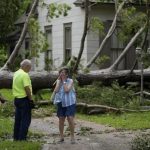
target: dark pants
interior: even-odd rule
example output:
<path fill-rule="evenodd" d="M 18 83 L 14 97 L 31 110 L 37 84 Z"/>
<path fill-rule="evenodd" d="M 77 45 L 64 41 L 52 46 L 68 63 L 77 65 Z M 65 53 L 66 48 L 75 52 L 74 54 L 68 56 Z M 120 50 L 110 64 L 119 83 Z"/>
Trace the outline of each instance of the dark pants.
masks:
<path fill-rule="evenodd" d="M 14 140 L 26 140 L 27 132 L 28 134 L 28 129 L 30 125 L 31 121 L 31 109 L 29 104 L 29 100 L 26 96 L 25 98 L 15 98 L 15 99 L 14 103 L 16 108 L 15 115 L 14 131 Z"/>

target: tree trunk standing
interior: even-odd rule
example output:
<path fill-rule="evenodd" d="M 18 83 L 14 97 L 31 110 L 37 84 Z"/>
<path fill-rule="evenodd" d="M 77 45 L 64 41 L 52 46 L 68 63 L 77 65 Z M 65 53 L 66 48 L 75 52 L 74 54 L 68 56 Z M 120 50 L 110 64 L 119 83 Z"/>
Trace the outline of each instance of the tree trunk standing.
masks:
<path fill-rule="evenodd" d="M 107 34 L 103 40 L 99 48 L 96 52 L 95 54 L 87 64 L 86 67 L 89 68 L 95 61 L 100 54 L 103 49 L 103 48 L 113 33 L 116 27 L 117 18 L 124 5 L 126 1 L 127 0 L 124 0 L 119 6 L 117 10 L 114 18 L 111 26 Z"/>
<path fill-rule="evenodd" d="M 26 19 L 26 20 L 23 27 L 22 32 L 18 41 L 12 53 L 5 64 L 0 70 L 0 71 L 5 70 L 9 68 L 9 64 L 12 64 L 13 63 L 15 59 L 18 54 L 19 51 L 24 39 L 25 39 L 26 33 L 27 33 L 27 29 L 29 21 L 29 20 L 31 16 L 34 12 L 38 3 L 39 0 L 34 0 L 30 11 L 27 18 Z"/>
<path fill-rule="evenodd" d="M 130 70 L 117 71 L 112 72 L 107 69 L 103 69 L 105 70 L 90 71 L 92 72 L 86 74 L 84 73 L 80 73 L 77 75 L 77 79 L 79 83 L 79 85 L 88 85 L 95 81 L 96 82 L 100 81 L 104 83 L 104 84 L 108 84 L 110 85 L 114 80 L 118 80 L 119 83 L 125 84 L 125 83 L 130 81 L 134 82 L 136 81 L 140 82 L 141 75 L 141 71 L 140 70 L 136 70 L 132 73 L 134 74 L 129 74 L 130 72 Z M 47 73 L 49 72 L 30 72 L 31 82 L 32 80 L 33 91 L 35 91 L 35 92 L 40 89 L 51 88 L 53 88 L 53 84 L 58 77 L 58 72 L 53 72 Z M 13 74 L 12 72 L 4 71 L 0 71 L 0 88 L 12 88 L 12 84 Z M 143 74 L 144 80 L 145 81 L 149 84 L 150 84 L 150 69 L 145 69 Z"/>
<path fill-rule="evenodd" d="M 129 49 L 134 43 L 139 36 L 144 30 L 145 28 L 145 24 L 144 26 L 140 28 L 138 32 L 133 36 L 135 37 L 132 37 L 132 38 L 123 51 L 117 59 L 110 67 L 109 69 L 113 71 L 114 70 L 115 70 L 121 61 L 124 57 L 125 55 L 129 50 Z"/>
<path fill-rule="evenodd" d="M 86 0 L 85 3 L 85 18 L 84 25 L 84 29 L 81 41 L 79 55 L 78 53 L 78 57 L 73 69 L 73 72 L 76 72 L 78 68 L 82 54 L 84 49 L 85 39 L 87 34 L 88 28 L 89 13 L 89 0 Z"/>

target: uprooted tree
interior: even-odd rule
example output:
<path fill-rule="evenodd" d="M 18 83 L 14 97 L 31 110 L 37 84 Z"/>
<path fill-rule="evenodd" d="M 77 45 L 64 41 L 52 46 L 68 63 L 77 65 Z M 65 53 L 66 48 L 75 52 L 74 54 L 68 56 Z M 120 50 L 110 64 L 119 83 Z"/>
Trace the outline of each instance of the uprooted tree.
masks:
<path fill-rule="evenodd" d="M 129 50 L 130 47 L 137 41 L 138 37 L 142 38 L 141 34 L 148 28 L 149 17 L 149 13 L 141 13 L 137 15 L 141 16 L 137 19 L 139 25 L 134 27 L 133 25 L 137 23 L 136 21 L 130 23 L 130 27 L 132 27 L 132 29 L 129 33 L 125 32 L 127 37 L 130 37 L 129 43 L 128 43 L 123 51 L 116 61 L 110 67 L 110 68 L 98 71 L 91 71 L 91 72 L 87 74 L 83 73 L 78 73 L 78 75 L 77 79 L 78 79 L 80 84 L 89 84 L 92 82 L 90 81 L 98 80 L 107 81 L 115 79 L 121 80 L 121 78 L 124 79 L 124 78 L 134 80 L 133 78 L 135 77 L 135 80 L 139 80 L 139 71 L 135 71 L 133 75 L 128 75 L 130 71 L 115 71 L 116 67 L 120 62 L 125 55 Z M 8 60 L 1 70 L 1 83 L 0 87 L 10 87 L 10 83 L 9 81 L 8 85 L 6 80 L 11 81 L 12 76 L 10 74 L 12 73 L 2 71 L 9 67 L 9 64 L 13 63 L 14 59 L 16 58 L 19 51 L 19 49 L 25 36 L 29 22 L 29 19 L 32 15 L 33 14 L 38 2 L 38 0 L 34 0 L 30 9 L 28 16 L 26 20 L 20 37 L 13 52 L 10 56 Z M 110 28 L 108 32 L 100 45 L 100 46 L 96 53 L 86 66 L 88 67 L 92 66 L 91 65 L 100 54 L 105 44 L 107 44 L 107 40 L 110 38 L 116 27 L 118 17 L 124 9 L 127 13 L 128 6 L 127 8 L 122 8 L 127 4 L 132 2 L 132 0 L 128 1 L 124 0 L 120 2 L 122 3 L 115 3 L 116 7 L 116 15 L 115 13 L 114 19 Z M 35 80 L 37 83 L 35 84 L 38 89 L 38 87 L 40 88 L 49 87 L 48 82 L 44 82 L 44 80 L 46 81 L 50 80 L 50 84 L 57 78 L 57 74 L 49 73 L 51 74 L 45 73 L 36 73 L 36 71 L 32 77 L 33 83 L 34 84 Z M 86 0 L 85 3 L 86 14 L 85 13 L 85 26 L 81 43 L 81 47 L 79 53 L 77 64 L 75 66 L 75 70 L 78 69 L 78 64 L 80 63 L 80 59 L 82 55 L 84 47 L 84 43 L 86 35 L 88 29 L 88 23 L 89 23 L 87 15 L 88 15 L 88 7 L 91 7 L 88 0 Z M 128 20 L 129 21 L 133 20 L 130 15 L 133 15 L 132 12 L 128 12 L 130 13 L 125 16 L 124 15 L 125 20 L 124 23 L 128 24 Z M 147 12 L 149 12 L 149 1 L 146 1 L 146 8 Z M 149 70 L 146 70 L 144 73 L 145 76 L 149 75 Z M 40 86 L 36 85 L 37 84 L 39 84 L 40 82 Z M 52 80 L 51 77 L 55 77 Z M 142 19 L 139 21 L 140 17 Z M 130 20 L 127 19 L 130 18 Z M 147 29 L 146 32 L 148 32 Z M 44 86 L 41 85 L 44 84 Z M 51 11 L 50 9 L 49 12 Z M 139 27 L 142 26 L 141 28 Z M 38 75 L 41 74 L 40 76 Z"/>
<path fill-rule="evenodd" d="M 149 26 L 149 18 L 150 20 L 149 13 L 149 1 L 141 1 L 143 2 L 135 1 L 137 2 L 130 0 L 131 1 L 125 0 L 121 0 L 123 1 L 115 1 L 116 11 L 114 18 L 111 25 L 109 29 L 96 52 L 87 64 L 86 67 L 90 69 L 91 66 L 101 54 L 102 51 L 104 47 L 116 29 L 118 22 L 121 24 L 121 34 L 123 39 L 124 37 L 124 42 L 127 43 L 124 49 L 120 55 L 112 65 L 108 68 L 102 71 L 103 72 L 110 73 L 111 75 L 111 72 L 116 70 L 118 66 L 127 53 L 132 49 L 129 48 L 134 47 L 141 46 L 143 51 L 146 51 L 148 47 L 146 45 L 146 41 L 148 40 Z M 83 52 L 85 39 L 87 32 L 90 28 L 89 24 L 90 20 L 89 13 L 90 15 L 90 8 L 97 4 L 102 2 L 103 1 L 99 0 L 94 3 L 90 4 L 89 1 L 85 1 L 85 21 L 84 30 L 81 42 L 80 49 L 76 64 L 74 66 L 74 73 L 76 69 L 77 69 Z M 137 5 L 144 7 L 145 11 L 143 11 L 137 12 L 135 4 L 139 4 Z M 132 70 L 135 66 L 135 64 L 132 68 Z M 128 73 L 132 73 L 132 71 L 131 71 Z M 119 72 L 120 71 L 116 72 L 119 73 Z"/>

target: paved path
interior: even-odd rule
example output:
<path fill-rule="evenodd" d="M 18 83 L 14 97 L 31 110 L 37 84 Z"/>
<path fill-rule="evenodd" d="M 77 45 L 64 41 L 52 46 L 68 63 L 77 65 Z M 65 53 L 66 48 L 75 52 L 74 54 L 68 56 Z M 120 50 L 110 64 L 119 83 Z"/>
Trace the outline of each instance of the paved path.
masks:
<path fill-rule="evenodd" d="M 30 129 L 37 132 L 38 131 L 44 133 L 46 136 L 43 137 L 44 144 L 42 150 L 130 150 L 130 143 L 131 139 L 135 136 L 135 133 L 129 131 L 123 132 L 118 132 L 113 128 L 106 126 L 93 123 L 85 121 L 76 120 L 76 144 L 71 144 L 70 141 L 68 134 L 70 133 L 66 130 L 68 129 L 66 122 L 65 129 L 65 142 L 61 144 L 58 144 L 57 141 L 59 140 L 58 123 L 58 119 L 55 117 L 48 117 L 50 118 L 38 119 L 33 119 L 31 125 Z"/>

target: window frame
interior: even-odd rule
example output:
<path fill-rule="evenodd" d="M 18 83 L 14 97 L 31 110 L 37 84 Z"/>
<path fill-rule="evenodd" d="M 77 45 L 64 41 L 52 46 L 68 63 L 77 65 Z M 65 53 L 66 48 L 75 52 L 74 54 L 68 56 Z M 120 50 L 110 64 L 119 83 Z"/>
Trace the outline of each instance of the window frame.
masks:
<path fill-rule="evenodd" d="M 68 60 L 71 58 L 72 54 L 72 22 L 68 23 L 64 23 L 64 28 L 63 26 L 64 33 L 63 38 L 64 36 L 63 40 L 64 38 L 63 42 L 64 48 L 63 54 L 63 58 L 64 62 L 70 61 Z M 66 36 L 66 29 L 69 28 L 70 30 L 70 39 L 69 37 L 70 41 L 70 47 L 67 47 L 66 40 L 67 39 Z"/>

